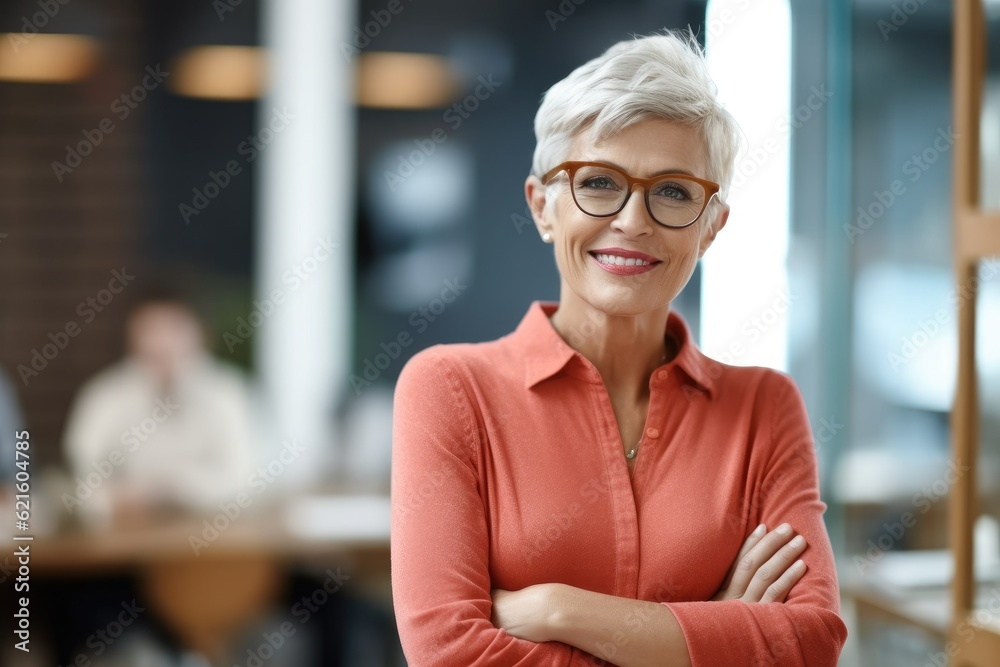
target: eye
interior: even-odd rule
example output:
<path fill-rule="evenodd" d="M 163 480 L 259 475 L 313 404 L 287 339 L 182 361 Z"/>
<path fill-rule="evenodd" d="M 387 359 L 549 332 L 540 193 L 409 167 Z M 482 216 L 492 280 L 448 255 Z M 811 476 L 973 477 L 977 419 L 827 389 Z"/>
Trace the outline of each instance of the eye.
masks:
<path fill-rule="evenodd" d="M 691 199 L 690 190 L 684 185 L 675 181 L 660 183 L 655 186 L 651 194 L 658 197 L 663 197 L 680 201 L 686 201 Z"/>
<path fill-rule="evenodd" d="M 582 188 L 600 190 L 617 190 L 621 188 L 619 186 L 611 176 L 602 175 L 588 177 L 579 182 L 578 187 Z"/>

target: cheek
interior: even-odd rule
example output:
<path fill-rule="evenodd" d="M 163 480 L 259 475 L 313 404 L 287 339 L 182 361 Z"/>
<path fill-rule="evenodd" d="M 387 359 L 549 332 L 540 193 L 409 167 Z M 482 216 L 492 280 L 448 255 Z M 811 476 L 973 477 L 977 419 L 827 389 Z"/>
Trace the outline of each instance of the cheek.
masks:
<path fill-rule="evenodd" d="M 672 257 L 676 266 L 678 269 L 682 267 L 688 270 L 693 270 L 699 258 L 699 247 L 697 237 L 692 237 L 690 242 L 685 244 L 674 253 Z"/>
<path fill-rule="evenodd" d="M 669 263 L 658 282 L 662 289 L 670 293 L 669 298 L 674 298 L 690 279 L 697 265 L 699 248 L 698 242 L 699 236 L 697 232 L 691 233 L 687 230 L 680 230 L 676 242 L 671 244 L 669 250 Z"/>
<path fill-rule="evenodd" d="M 558 242 L 558 246 L 555 253 L 558 270 L 563 279 L 572 283 L 576 283 L 586 280 L 589 258 L 583 251 L 581 243 L 573 239 L 565 238 Z"/>
<path fill-rule="evenodd" d="M 683 276 L 685 281 L 689 278 L 694 271 L 699 259 L 699 249 L 696 243 L 692 245 L 676 255 L 673 268 L 676 273 Z"/>
<path fill-rule="evenodd" d="M 589 267 L 590 257 L 584 250 L 592 238 L 601 233 L 606 223 L 603 221 L 591 219 L 577 209 L 574 203 L 566 196 L 558 200 L 553 206 L 553 230 L 556 237 L 555 254 L 557 265 L 564 278 L 572 278 L 580 275 Z"/>

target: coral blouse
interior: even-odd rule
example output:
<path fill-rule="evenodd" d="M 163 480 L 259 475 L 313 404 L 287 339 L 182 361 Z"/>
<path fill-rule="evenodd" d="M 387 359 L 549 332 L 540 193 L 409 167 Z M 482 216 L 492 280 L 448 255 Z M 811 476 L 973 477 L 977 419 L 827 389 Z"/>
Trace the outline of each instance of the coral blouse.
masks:
<path fill-rule="evenodd" d="M 491 589 L 518 590 L 533 584 L 557 582 L 605 594 L 666 604 L 680 623 L 694 667 L 753 665 L 835 666 L 847 633 L 839 614 L 838 586 L 831 547 L 822 516 L 827 506 L 819 498 L 814 444 L 801 396 L 789 376 L 766 368 L 727 366 L 711 360 L 698 351 L 681 316 L 671 311 L 666 330 L 680 344 L 677 357 L 652 372 L 647 422 L 631 475 L 609 396 L 596 367 L 564 341 L 548 320 L 558 304 L 534 301 L 514 332 L 490 342 L 433 346 L 416 354 L 403 368 L 394 392 L 391 551 L 394 607 L 404 653 L 411 667 L 477 665 L 570 666 L 614 663 L 613 644 L 599 657 L 558 642 L 536 643 L 516 638 L 491 624 Z M 743 542 L 760 522 L 772 529 L 785 521 L 807 539 L 806 572 L 782 603 L 748 604 L 741 601 L 709 601 L 721 586 Z"/>

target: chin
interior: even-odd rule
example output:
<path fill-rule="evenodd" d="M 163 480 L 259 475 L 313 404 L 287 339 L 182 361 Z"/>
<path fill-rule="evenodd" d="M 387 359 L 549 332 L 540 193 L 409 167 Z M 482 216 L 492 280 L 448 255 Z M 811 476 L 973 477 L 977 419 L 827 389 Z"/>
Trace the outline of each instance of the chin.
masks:
<path fill-rule="evenodd" d="M 669 305 L 670 301 L 665 294 L 659 294 L 643 293 L 641 286 L 638 290 L 617 288 L 588 290 L 581 298 L 594 308 L 609 316 L 630 317 L 639 316 Z"/>

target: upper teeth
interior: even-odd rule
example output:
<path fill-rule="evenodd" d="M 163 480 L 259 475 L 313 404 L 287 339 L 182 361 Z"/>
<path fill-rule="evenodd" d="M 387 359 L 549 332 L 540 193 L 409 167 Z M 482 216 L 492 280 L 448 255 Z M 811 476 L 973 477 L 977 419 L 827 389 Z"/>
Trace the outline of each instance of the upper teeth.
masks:
<path fill-rule="evenodd" d="M 608 264 L 613 264 L 621 266 L 646 265 L 650 265 L 650 262 L 636 258 L 625 258 L 620 256 L 608 254 L 603 254 L 597 253 L 596 257 L 601 263 Z"/>

